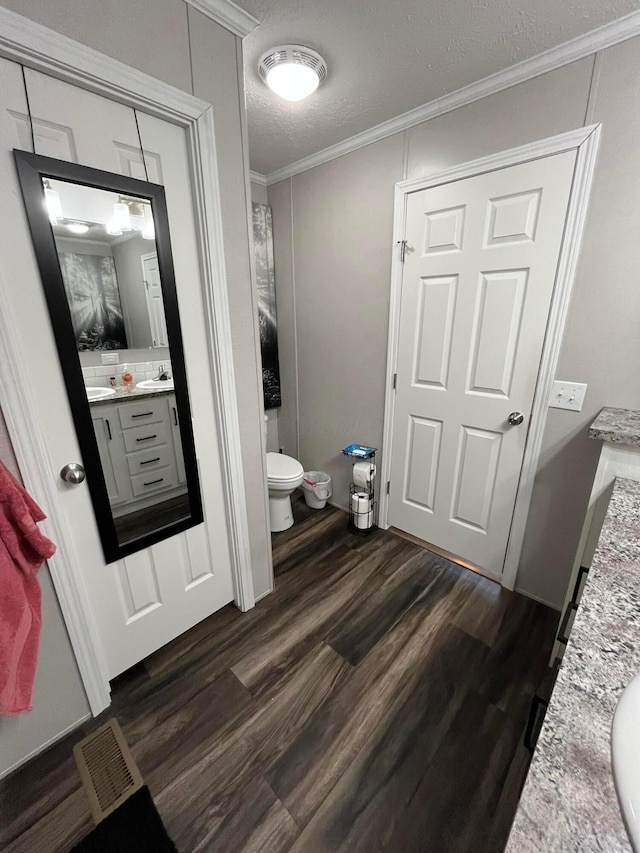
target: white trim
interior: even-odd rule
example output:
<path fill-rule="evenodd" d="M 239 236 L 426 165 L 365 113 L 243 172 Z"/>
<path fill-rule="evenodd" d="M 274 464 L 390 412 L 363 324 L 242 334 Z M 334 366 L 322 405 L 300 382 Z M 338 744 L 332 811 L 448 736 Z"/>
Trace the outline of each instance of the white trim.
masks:
<path fill-rule="evenodd" d="M 250 182 L 266 187 L 267 185 L 267 181 L 266 176 L 260 173 L 253 171 L 249 171 L 249 178 Z"/>
<path fill-rule="evenodd" d="M 0 7 L 0 55 L 77 86 L 171 122 L 186 130 L 193 178 L 204 293 L 206 299 L 210 354 L 217 404 L 216 408 L 221 447 L 221 462 L 236 603 L 242 611 L 254 606 L 253 588 L 240 439 L 232 354 L 232 344 L 223 251 L 222 218 L 219 194 L 212 107 L 204 102 L 10 11 Z M 48 564 L 92 712 L 96 714 L 109 704 L 109 686 L 97 632 L 83 587 L 81 563 L 74 551 L 63 514 L 58 512 L 52 485 L 58 477 L 47 457 L 44 440 L 37 428 L 28 381 L 22 375 L 19 360 L 11 357 L 15 338 L 6 300 L 6 289 L 2 287 L 0 319 L 0 383 L 7 401 L 7 423 L 24 480 L 45 505 L 51 516 L 46 524 L 59 548 Z"/>
<path fill-rule="evenodd" d="M 266 175 L 267 186 L 308 170 L 419 124 L 473 102 L 549 72 L 624 41 L 640 34 L 640 12 L 636 11 L 626 16 L 503 70 L 373 127 L 289 165 Z"/>
<path fill-rule="evenodd" d="M 258 20 L 230 0 L 185 0 L 186 4 L 196 9 L 237 36 L 243 38 L 253 31 L 260 24 Z"/>
<path fill-rule="evenodd" d="M 577 149 L 595 132 L 599 132 L 600 125 L 596 124 L 579 128 L 514 148 L 499 152 L 449 168 L 435 174 L 399 182 L 397 186 L 404 194 L 449 183 L 511 166 L 520 163 Z"/>
<path fill-rule="evenodd" d="M 206 102 L 101 53 L 5 8 L 0 6 L 0 56 L 12 60 L 49 75 L 143 111 L 160 118 L 184 125 L 196 119 L 209 106 Z"/>
<path fill-rule="evenodd" d="M 91 714 L 87 713 L 58 733 L 8 767 L 0 772 L 0 780 L 7 777 L 21 766 L 25 764 L 33 758 L 40 754 L 75 730 L 88 720 L 91 719 Z"/>
<path fill-rule="evenodd" d="M 557 612 L 559 617 L 563 613 L 558 608 L 556 604 L 546 599 L 531 593 L 516 586 L 515 591 L 523 596 L 540 603 Z M 551 659 L 549 666 L 551 666 L 552 662 L 555 658 L 555 654 Z"/>
<path fill-rule="evenodd" d="M 261 459 L 265 524 L 267 531 L 267 565 L 269 576 L 269 589 L 259 597 L 262 598 L 275 590 L 275 582 L 269 520 L 270 516 L 267 469 L 266 464 L 267 454 L 265 422 L 268 418 L 265 413 L 262 373 L 262 360 L 260 342 L 257 277 L 255 266 L 255 254 L 253 238 L 253 217 L 251 183 L 254 177 L 262 178 L 266 187 L 264 177 L 248 170 L 249 156 L 248 126 L 244 97 L 239 97 L 239 109 L 243 160 L 247 167 L 245 174 L 245 193 L 246 215 L 249 244 L 249 259 L 253 313 L 253 339 L 255 359 L 260 368 L 256 373 L 257 393 L 259 407 Z M 236 58 L 238 75 L 242 80 L 243 70 L 243 62 L 242 51 L 238 49 Z"/>
<path fill-rule="evenodd" d="M 498 169 L 576 149 L 577 156 L 562 245 L 560 251 L 554 289 L 531 414 L 531 422 L 526 444 L 501 582 L 507 589 L 514 589 L 523 540 L 546 421 L 551 390 L 555 376 L 588 206 L 589 194 L 593 176 L 601 126 L 597 124 L 582 128 L 482 158 L 427 177 L 398 183 L 395 190 L 393 240 L 394 245 L 405 237 L 406 201 L 409 193 L 434 187 Z M 395 397 L 393 389 L 393 377 L 397 369 L 398 332 L 403 269 L 398 251 L 394 251 L 392 262 L 391 284 L 381 470 L 380 527 L 388 528 L 389 501 L 385 486 L 391 475 L 391 447 Z"/>
<path fill-rule="evenodd" d="M 590 133 L 583 143 L 577 146 L 578 150 L 573 182 L 556 276 L 556 280 L 531 416 L 531 424 L 527 440 L 503 572 L 503 585 L 512 590 L 515 585 L 541 447 L 543 438 L 550 398 L 557 367 L 587 212 L 590 192 L 596 161 L 601 125 L 585 127 Z"/>
<path fill-rule="evenodd" d="M 227 522 L 230 536 L 236 605 L 244 612 L 255 605 L 251 567 L 251 561 L 235 382 L 224 254 L 224 245 L 215 140 L 213 108 L 209 107 L 196 122 L 190 137 L 196 206 L 198 211 L 197 224 L 202 252 L 202 271 L 207 312 L 210 358 L 213 374 L 216 399 L 221 402 L 218 421 L 220 449 L 227 510 Z"/>

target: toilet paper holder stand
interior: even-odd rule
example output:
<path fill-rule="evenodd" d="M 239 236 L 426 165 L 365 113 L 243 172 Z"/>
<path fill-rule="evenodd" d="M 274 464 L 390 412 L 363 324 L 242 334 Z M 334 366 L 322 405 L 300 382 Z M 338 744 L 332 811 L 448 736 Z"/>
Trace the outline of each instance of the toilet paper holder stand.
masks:
<path fill-rule="evenodd" d="M 342 450 L 343 454 L 351 458 L 352 464 L 352 480 L 349 485 L 349 513 L 348 526 L 349 530 L 358 535 L 368 535 L 377 527 L 377 503 L 375 495 L 375 474 L 376 470 L 375 461 L 377 448 L 360 445 L 350 445 Z M 354 482 L 353 469 L 357 462 L 366 462 L 371 466 L 372 478 L 363 484 Z"/>

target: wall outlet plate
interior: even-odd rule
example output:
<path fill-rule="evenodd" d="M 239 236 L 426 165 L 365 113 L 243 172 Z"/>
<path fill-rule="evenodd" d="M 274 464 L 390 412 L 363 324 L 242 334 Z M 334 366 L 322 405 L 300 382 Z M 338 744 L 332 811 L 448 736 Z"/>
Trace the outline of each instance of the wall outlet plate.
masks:
<path fill-rule="evenodd" d="M 111 353 L 101 353 L 101 360 L 103 365 L 108 365 L 119 364 L 119 353 L 115 352 Z"/>
<path fill-rule="evenodd" d="M 587 384 L 584 383 L 556 380 L 553 386 L 549 402 L 550 407 L 565 409 L 573 411 L 581 411 L 583 406 L 585 394 L 587 389 Z"/>

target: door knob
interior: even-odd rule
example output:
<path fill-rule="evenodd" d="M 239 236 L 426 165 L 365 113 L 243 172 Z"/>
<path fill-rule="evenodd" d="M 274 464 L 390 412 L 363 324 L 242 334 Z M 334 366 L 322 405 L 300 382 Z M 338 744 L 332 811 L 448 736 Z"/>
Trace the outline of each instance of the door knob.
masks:
<path fill-rule="evenodd" d="M 524 415 L 520 412 L 511 412 L 508 417 L 508 423 L 511 425 L 518 425 L 522 424 L 524 419 Z"/>
<path fill-rule="evenodd" d="M 70 484 L 81 484 L 85 479 L 85 469 L 80 463 L 69 463 L 64 466 L 60 472 L 61 479 Z"/>

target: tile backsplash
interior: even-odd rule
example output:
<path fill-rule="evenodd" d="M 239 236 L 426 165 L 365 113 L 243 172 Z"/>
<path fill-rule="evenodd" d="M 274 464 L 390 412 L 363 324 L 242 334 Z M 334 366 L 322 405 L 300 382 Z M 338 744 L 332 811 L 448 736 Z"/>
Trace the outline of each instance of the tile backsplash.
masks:
<path fill-rule="evenodd" d="M 82 372 L 86 387 L 108 387 L 110 377 L 118 377 L 128 370 L 133 376 L 133 384 L 148 379 L 155 379 L 162 365 L 171 378 L 172 374 L 172 368 L 170 359 L 164 359 L 159 361 L 129 362 L 112 365 L 100 365 L 93 367 L 83 367 Z"/>

